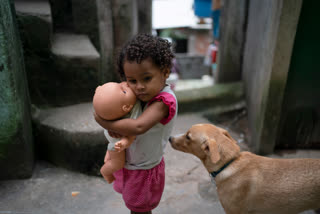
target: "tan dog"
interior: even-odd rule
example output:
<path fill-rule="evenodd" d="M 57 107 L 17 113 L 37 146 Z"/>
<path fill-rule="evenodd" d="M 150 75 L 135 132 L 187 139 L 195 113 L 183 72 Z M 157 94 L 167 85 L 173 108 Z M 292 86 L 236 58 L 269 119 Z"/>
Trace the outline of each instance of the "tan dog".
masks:
<path fill-rule="evenodd" d="M 180 151 L 193 154 L 199 158 L 203 163 L 208 172 L 215 176 L 215 180 L 220 201 L 224 209 L 227 214 L 292 214 L 299 213 L 305 210 L 320 208 L 320 159 L 277 159 L 264 157 L 253 154 L 249 152 L 240 152 L 240 149 L 235 140 L 223 129 L 210 124 L 198 124 L 191 127 L 186 134 L 176 137 L 171 137 L 170 141 L 173 148 Z"/>

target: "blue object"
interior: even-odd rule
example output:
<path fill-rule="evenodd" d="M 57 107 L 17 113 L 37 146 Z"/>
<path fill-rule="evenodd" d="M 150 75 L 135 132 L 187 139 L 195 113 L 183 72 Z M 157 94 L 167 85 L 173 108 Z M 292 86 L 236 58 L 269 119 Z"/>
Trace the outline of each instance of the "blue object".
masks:
<path fill-rule="evenodd" d="M 220 12 L 221 14 L 220 10 L 221 9 L 212 11 L 212 20 L 213 28 L 212 26 L 213 32 L 213 36 L 215 39 L 219 39 L 219 28 Z"/>
<path fill-rule="evenodd" d="M 196 16 L 203 18 L 210 18 L 211 16 L 211 0 L 194 0 L 194 12 Z"/>

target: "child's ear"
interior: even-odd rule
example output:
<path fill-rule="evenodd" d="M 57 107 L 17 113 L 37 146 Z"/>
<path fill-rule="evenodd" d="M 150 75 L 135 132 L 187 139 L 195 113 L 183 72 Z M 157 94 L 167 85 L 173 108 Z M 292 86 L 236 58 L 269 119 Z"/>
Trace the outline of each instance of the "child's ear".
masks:
<path fill-rule="evenodd" d="M 170 73 L 170 69 L 164 69 L 165 78 L 167 78 L 165 79 L 169 78 Z"/>
<path fill-rule="evenodd" d="M 130 112 L 133 107 L 133 105 L 124 105 L 122 108 L 123 111 L 127 113 Z"/>

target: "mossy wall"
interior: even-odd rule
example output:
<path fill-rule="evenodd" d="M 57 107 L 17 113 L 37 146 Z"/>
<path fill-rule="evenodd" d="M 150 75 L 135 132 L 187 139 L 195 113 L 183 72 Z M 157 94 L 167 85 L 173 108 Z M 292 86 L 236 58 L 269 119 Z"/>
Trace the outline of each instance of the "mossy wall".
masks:
<path fill-rule="evenodd" d="M 30 102 L 29 97 L 23 57 L 20 39 L 18 34 L 14 8 L 12 3 L 8 0 L 2 0 L 0 3 L 0 172 L 0 179 L 21 178 L 25 178 L 31 176 L 33 167 L 34 158 L 32 132 L 30 110 Z"/>

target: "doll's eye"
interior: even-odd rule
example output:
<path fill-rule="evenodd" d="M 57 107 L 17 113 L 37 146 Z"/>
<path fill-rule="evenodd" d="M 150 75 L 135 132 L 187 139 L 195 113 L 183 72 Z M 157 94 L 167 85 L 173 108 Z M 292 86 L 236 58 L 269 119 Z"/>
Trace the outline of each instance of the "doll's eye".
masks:
<path fill-rule="evenodd" d="M 126 94 L 126 91 L 123 91 L 124 94 Z"/>

